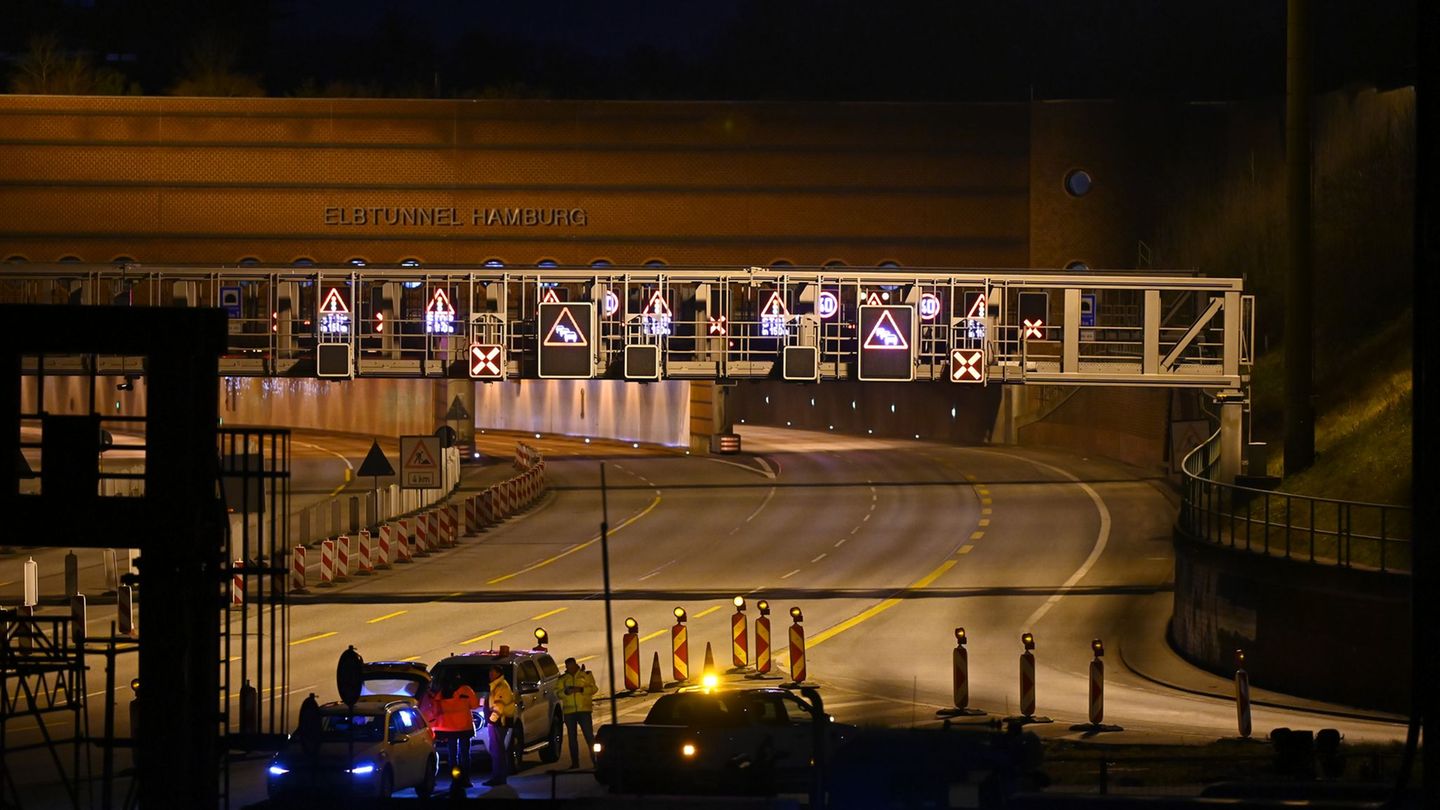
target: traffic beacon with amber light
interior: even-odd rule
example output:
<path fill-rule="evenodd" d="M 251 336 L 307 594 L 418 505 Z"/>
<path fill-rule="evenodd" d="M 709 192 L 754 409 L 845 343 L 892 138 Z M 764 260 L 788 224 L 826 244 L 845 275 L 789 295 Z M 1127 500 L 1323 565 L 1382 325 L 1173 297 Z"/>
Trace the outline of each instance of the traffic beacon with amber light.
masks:
<path fill-rule="evenodd" d="M 627 693 L 632 695 L 640 692 L 640 661 L 638 623 L 633 617 L 627 617 L 624 621 L 626 630 L 622 637 L 624 687 Z"/>
<path fill-rule="evenodd" d="M 548 633 L 543 627 L 537 627 L 534 631 L 534 635 L 536 640 L 536 644 L 533 650 L 544 652 L 549 644 Z"/>
<path fill-rule="evenodd" d="M 732 616 L 732 657 L 733 671 L 740 671 L 749 665 L 748 623 L 746 615 L 746 601 L 743 596 L 736 595 L 732 601 L 736 609 Z"/>
<path fill-rule="evenodd" d="M 1032 633 L 1026 632 L 1021 635 L 1022 649 L 1019 664 L 1020 714 L 1007 718 L 1005 722 L 1023 724 L 1053 722 L 1050 717 L 1036 716 L 1036 672 L 1034 651 L 1036 648 L 1035 639 Z"/>
<path fill-rule="evenodd" d="M 792 607 L 789 612 L 792 619 L 792 624 L 789 629 L 789 647 L 792 682 L 782 685 L 788 688 L 797 687 L 806 683 L 807 675 L 807 664 L 805 654 L 805 632 L 803 626 L 803 613 L 799 607 Z"/>
<path fill-rule="evenodd" d="M 773 666 L 771 651 L 771 634 L 770 607 L 767 600 L 761 599 L 756 604 L 759 615 L 755 620 L 754 627 L 755 672 L 745 676 L 750 679 L 765 680 L 776 678 L 771 674 Z"/>
<path fill-rule="evenodd" d="M 1104 723 L 1104 647 L 1102 639 L 1096 638 L 1091 641 L 1092 657 L 1089 668 L 1089 689 L 1088 722 L 1071 726 L 1071 730 L 1092 733 L 1123 730 L 1117 725 L 1108 725 Z"/>
<path fill-rule="evenodd" d="M 676 622 L 671 628 L 672 644 L 672 673 L 676 684 L 682 684 L 688 681 L 688 641 L 686 624 L 687 618 L 686 612 L 682 607 L 676 606 L 673 611 Z"/>
<path fill-rule="evenodd" d="M 937 710 L 936 716 L 947 718 L 961 716 L 983 716 L 985 712 L 968 706 L 970 694 L 968 671 L 968 652 L 966 648 L 967 637 L 964 627 L 956 627 L 954 631 L 956 646 L 952 654 L 952 694 L 954 707 Z"/>

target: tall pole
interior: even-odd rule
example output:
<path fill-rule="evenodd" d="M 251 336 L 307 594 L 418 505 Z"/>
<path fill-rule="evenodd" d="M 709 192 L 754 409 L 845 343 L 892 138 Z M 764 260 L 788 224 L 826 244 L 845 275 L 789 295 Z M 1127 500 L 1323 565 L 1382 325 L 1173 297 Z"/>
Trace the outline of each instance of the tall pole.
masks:
<path fill-rule="evenodd" d="M 608 543 L 608 494 L 606 486 L 605 465 L 602 461 L 600 467 L 600 477 L 602 500 L 601 546 L 606 629 L 607 663 L 610 687 L 609 704 L 612 724 L 618 724 L 618 711 L 617 704 L 614 657 L 612 601 Z"/>
<path fill-rule="evenodd" d="M 1287 0 L 1286 192 L 1287 263 L 1284 340 L 1284 466 L 1287 475 L 1311 467 L 1314 459 L 1314 413 L 1312 397 L 1314 287 L 1310 220 L 1311 208 L 1311 123 L 1310 48 L 1308 0 Z"/>

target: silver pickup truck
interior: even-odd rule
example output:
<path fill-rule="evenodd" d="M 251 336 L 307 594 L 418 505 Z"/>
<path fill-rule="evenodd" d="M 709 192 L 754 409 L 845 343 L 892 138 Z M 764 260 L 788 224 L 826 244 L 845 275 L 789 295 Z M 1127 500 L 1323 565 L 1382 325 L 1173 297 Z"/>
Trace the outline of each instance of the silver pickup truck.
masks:
<path fill-rule="evenodd" d="M 831 750 L 853 736 L 854 726 L 835 723 L 816 713 L 808 702 L 785 690 L 773 688 L 722 690 L 685 690 L 659 698 L 642 724 L 606 725 L 597 730 L 595 758 L 596 779 L 616 792 L 683 792 L 768 793 L 790 789 L 805 790 L 815 757 L 816 722 L 823 723 L 820 737 Z"/>

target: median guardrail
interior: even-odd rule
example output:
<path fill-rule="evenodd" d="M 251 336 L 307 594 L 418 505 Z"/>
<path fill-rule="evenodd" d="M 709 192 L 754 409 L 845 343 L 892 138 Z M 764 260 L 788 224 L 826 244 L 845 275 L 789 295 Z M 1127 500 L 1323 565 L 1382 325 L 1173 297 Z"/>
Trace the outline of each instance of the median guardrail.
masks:
<path fill-rule="evenodd" d="M 1219 455 L 1218 430 L 1186 456 L 1182 463 L 1182 499 L 1178 527 L 1194 539 L 1257 553 L 1316 564 L 1409 573 L 1412 561 L 1413 513 L 1411 507 L 1308 496 L 1225 483 L 1211 478 Z"/>

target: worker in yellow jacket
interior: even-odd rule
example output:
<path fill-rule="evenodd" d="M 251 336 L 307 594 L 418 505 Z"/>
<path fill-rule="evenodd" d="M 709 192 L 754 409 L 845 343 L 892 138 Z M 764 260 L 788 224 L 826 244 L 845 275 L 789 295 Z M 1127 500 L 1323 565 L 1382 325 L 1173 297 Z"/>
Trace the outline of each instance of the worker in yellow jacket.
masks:
<path fill-rule="evenodd" d="M 515 696 L 500 667 L 491 667 L 487 699 L 487 751 L 490 755 L 492 764 L 492 776 L 484 784 L 491 787 L 505 784 L 509 772 L 510 760 L 507 744 L 508 733 L 514 722 L 517 708 Z"/>
<path fill-rule="evenodd" d="M 578 665 L 574 657 L 565 659 L 565 672 L 558 678 L 557 685 L 566 731 L 569 739 L 570 769 L 580 769 L 580 762 L 578 749 L 577 728 L 583 732 L 587 751 L 593 751 L 594 739 L 592 717 L 593 697 L 598 688 L 592 675 Z"/>

